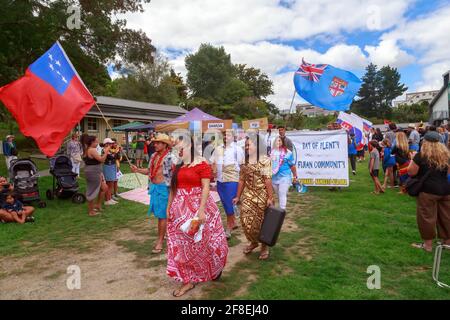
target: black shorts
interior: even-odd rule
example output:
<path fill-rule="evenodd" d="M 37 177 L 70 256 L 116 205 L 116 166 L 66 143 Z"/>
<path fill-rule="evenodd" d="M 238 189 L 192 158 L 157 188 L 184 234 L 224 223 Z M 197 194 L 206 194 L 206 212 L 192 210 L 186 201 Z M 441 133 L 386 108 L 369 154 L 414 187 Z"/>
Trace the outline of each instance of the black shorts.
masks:
<path fill-rule="evenodd" d="M 371 172 L 371 176 L 373 177 L 377 177 L 378 179 L 379 175 L 379 170 L 377 169 L 378 170 L 374 170 Z"/>

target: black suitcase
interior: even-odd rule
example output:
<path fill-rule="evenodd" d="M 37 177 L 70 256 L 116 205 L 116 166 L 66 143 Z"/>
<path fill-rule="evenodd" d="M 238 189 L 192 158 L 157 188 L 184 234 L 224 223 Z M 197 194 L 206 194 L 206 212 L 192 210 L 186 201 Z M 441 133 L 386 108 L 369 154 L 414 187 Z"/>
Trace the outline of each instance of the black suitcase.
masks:
<path fill-rule="evenodd" d="M 268 207 L 265 211 L 264 218 L 261 229 L 259 237 L 259 241 L 269 246 L 274 246 L 276 243 L 286 215 L 286 211 L 279 208 L 272 207 Z"/>

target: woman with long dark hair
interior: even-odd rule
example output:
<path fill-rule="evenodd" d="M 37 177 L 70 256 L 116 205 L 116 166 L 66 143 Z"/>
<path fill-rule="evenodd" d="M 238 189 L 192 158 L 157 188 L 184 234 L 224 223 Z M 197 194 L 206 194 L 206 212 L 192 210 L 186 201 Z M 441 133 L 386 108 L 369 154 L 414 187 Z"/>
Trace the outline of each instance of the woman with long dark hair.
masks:
<path fill-rule="evenodd" d="M 96 136 L 84 136 L 82 142 L 84 148 L 83 159 L 85 163 L 85 168 L 84 168 L 87 185 L 86 190 L 86 196 L 88 203 L 88 212 L 89 216 L 97 216 L 101 210 L 101 205 L 108 188 L 104 179 L 103 174 L 102 166 L 109 152 L 110 146 L 106 146 L 104 149 L 105 153 L 101 155 L 97 152 L 98 140 Z"/>
<path fill-rule="evenodd" d="M 228 251 L 228 246 L 219 210 L 210 193 L 210 179 L 212 175 L 211 169 L 206 160 L 198 155 L 191 140 L 185 139 L 176 145 L 182 163 L 177 164 L 172 177 L 171 190 L 168 203 L 167 240 L 167 256 L 168 260 L 167 275 L 184 284 L 172 293 L 175 297 L 179 297 L 195 287 L 196 283 L 217 280 L 221 275 L 227 259 Z M 194 238 L 192 234 L 186 233 L 180 229 L 189 219 L 194 219 L 201 227 L 194 233 L 201 232 L 201 240 Z"/>
<path fill-rule="evenodd" d="M 264 216 L 265 209 L 273 204 L 272 170 L 271 159 L 266 156 L 266 149 L 265 142 L 256 135 L 256 141 L 248 138 L 245 145 L 246 155 L 246 159 L 245 164 L 241 166 L 239 183 L 237 196 L 233 201 L 234 204 L 241 203 L 240 217 L 242 227 L 249 244 L 244 250 L 244 254 L 249 254 L 259 246 L 259 236 Z M 267 246 L 262 243 L 259 259 L 264 260 L 269 259 L 269 250 Z"/>
<path fill-rule="evenodd" d="M 271 150 L 272 170 L 272 185 L 274 190 L 277 194 L 280 208 L 282 209 L 286 209 L 287 201 L 287 197 L 289 188 L 293 183 L 297 182 L 297 171 L 295 166 L 293 153 L 289 150 L 285 144 L 284 140 L 278 137 L 274 141 L 273 146 Z"/>

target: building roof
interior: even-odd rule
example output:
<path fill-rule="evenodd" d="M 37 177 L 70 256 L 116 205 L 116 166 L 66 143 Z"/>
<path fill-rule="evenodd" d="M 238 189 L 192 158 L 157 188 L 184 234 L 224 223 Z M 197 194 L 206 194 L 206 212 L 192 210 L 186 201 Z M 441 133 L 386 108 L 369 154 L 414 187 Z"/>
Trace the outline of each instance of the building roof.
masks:
<path fill-rule="evenodd" d="M 152 121 L 166 121 L 177 117 L 186 113 L 186 110 L 178 106 L 151 103 L 101 96 L 97 96 L 96 99 L 101 112 L 98 109 L 95 104 L 87 114 L 88 116 L 101 117 L 103 113 L 107 118 L 141 121 L 147 122 Z"/>

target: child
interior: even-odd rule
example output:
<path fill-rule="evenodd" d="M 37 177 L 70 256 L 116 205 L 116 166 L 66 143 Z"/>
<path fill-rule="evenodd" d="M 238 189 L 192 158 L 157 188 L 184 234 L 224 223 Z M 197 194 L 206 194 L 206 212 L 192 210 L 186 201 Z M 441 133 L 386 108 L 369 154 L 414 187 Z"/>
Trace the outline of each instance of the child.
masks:
<path fill-rule="evenodd" d="M 4 204 L 2 205 L 2 209 L 9 213 L 11 217 L 12 217 L 14 221 L 20 224 L 24 224 L 26 222 L 27 218 L 27 217 L 24 211 L 23 205 L 20 201 L 16 200 L 14 194 L 10 193 L 9 192 L 6 196 Z M 31 218 L 33 217 L 28 217 Z"/>
<path fill-rule="evenodd" d="M 382 187 L 378 177 L 379 176 L 380 160 L 380 153 L 379 151 L 380 147 L 377 140 L 372 140 L 369 144 L 370 159 L 369 164 L 369 171 L 375 185 L 375 191 L 371 193 L 377 194 L 384 193 L 384 189 Z"/>
<path fill-rule="evenodd" d="M 395 155 L 394 157 L 391 153 L 392 149 L 390 140 L 387 138 L 385 138 L 382 143 L 383 143 L 383 168 L 385 172 L 383 187 L 385 190 L 387 186 L 387 181 L 389 177 L 390 183 L 390 188 L 394 188 L 394 176 L 393 169 L 396 164 Z"/>

